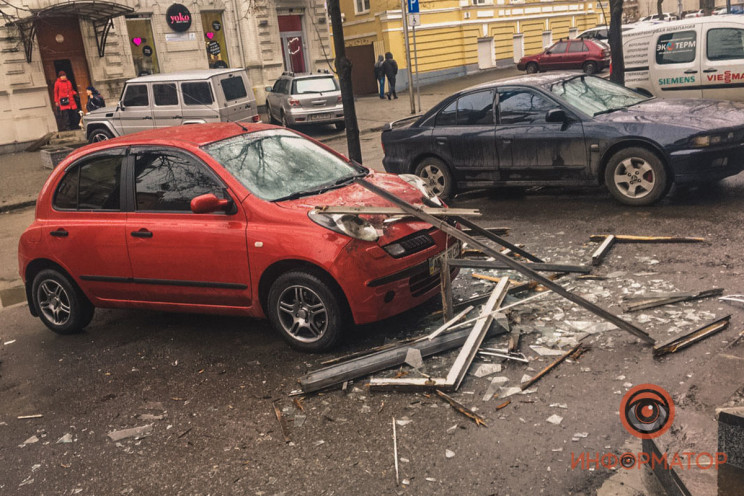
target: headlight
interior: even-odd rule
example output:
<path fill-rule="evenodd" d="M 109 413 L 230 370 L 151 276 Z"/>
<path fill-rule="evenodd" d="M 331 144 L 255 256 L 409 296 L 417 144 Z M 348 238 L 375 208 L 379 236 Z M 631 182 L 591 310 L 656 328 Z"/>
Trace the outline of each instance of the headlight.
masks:
<path fill-rule="evenodd" d="M 711 142 L 710 140 L 710 136 L 704 135 L 706 136 L 698 136 L 694 137 L 691 141 L 693 146 L 698 147 L 705 147 L 710 146 Z"/>
<path fill-rule="evenodd" d="M 424 180 L 417 176 L 412 174 L 401 174 L 398 176 L 412 186 L 419 190 L 422 194 L 424 199 L 430 202 L 435 206 L 442 207 L 443 205 L 440 199 L 432 192 L 427 184 Z"/>
<path fill-rule="evenodd" d="M 308 213 L 309 218 L 314 222 L 328 229 L 338 233 L 343 234 L 355 239 L 374 242 L 379 238 L 377 231 L 370 223 L 362 219 L 358 215 L 344 214 L 326 214 L 313 210 Z"/>
<path fill-rule="evenodd" d="M 728 132 L 728 133 L 705 135 L 696 136 L 691 139 L 692 146 L 701 148 L 731 142 L 735 140 L 735 132 Z"/>

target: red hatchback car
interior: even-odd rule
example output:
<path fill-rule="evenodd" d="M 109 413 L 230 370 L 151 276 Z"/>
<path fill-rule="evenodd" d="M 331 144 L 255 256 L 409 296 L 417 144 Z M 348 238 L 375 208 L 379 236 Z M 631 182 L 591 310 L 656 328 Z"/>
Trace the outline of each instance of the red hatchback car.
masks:
<path fill-rule="evenodd" d="M 35 221 L 22 235 L 19 246 L 19 265 L 31 310 L 50 330 L 64 334 L 78 331 L 90 323 L 95 307 L 130 308 L 266 317 L 292 346 L 307 351 L 321 351 L 336 343 L 347 323 L 363 324 L 391 317 L 424 302 L 438 292 L 438 275 L 429 268 L 435 258 L 444 255 L 446 236 L 440 231 L 412 218 L 323 214 L 314 208 L 322 205 L 380 206 L 388 203 L 354 182 L 360 176 L 414 204 L 436 202 L 418 177 L 374 173 L 297 132 L 259 123 L 246 129 L 232 122 L 169 128 L 131 135 L 87 146 L 70 155 L 53 171 L 38 198 Z M 453 241 L 449 252 L 460 249 Z"/>
<path fill-rule="evenodd" d="M 517 66 L 519 70 L 524 70 L 528 73 L 535 73 L 539 71 L 554 70 L 580 69 L 589 74 L 600 72 L 610 65 L 610 52 L 605 45 L 591 40 L 575 39 L 562 39 L 538 54 L 521 58 Z"/>

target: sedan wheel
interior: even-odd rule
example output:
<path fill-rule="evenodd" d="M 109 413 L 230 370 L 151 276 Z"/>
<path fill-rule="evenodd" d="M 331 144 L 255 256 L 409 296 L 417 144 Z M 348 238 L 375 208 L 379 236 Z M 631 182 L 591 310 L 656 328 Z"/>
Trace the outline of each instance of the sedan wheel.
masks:
<path fill-rule="evenodd" d="M 280 115 L 281 119 L 281 125 L 284 127 L 289 127 L 289 125 L 287 121 L 285 113 L 282 111 Z"/>
<path fill-rule="evenodd" d="M 340 336 L 345 320 L 345 311 L 340 299 L 335 290 L 320 277 L 307 272 L 289 272 L 279 277 L 270 289 L 268 300 L 268 315 L 272 324 L 293 347 L 305 351 L 322 351 L 334 345 Z"/>
<path fill-rule="evenodd" d="M 60 334 L 68 334 L 78 332 L 90 322 L 93 316 L 94 308 L 90 303 L 69 280 L 66 276 L 55 270 L 49 269 L 40 272 L 33 280 L 32 293 L 32 303 L 35 307 L 37 313 L 44 324 L 51 330 Z"/>
<path fill-rule="evenodd" d="M 278 121 L 274 118 L 273 113 L 271 107 L 267 101 L 267 112 L 270 124 L 278 124 Z"/>
<path fill-rule="evenodd" d="M 583 71 L 587 74 L 595 74 L 597 71 L 597 64 L 594 62 L 589 61 L 585 63 L 583 67 Z"/>
<path fill-rule="evenodd" d="M 531 62 L 527 64 L 526 69 L 526 73 L 533 74 L 538 72 L 538 66 L 535 62 Z"/>
<path fill-rule="evenodd" d="M 433 193 L 442 199 L 446 199 L 452 196 L 454 192 L 454 186 L 452 176 L 446 164 L 437 158 L 430 157 L 425 159 L 416 167 L 415 174 L 425 181 Z"/>
<path fill-rule="evenodd" d="M 629 148 L 616 153 L 609 161 L 605 174 L 605 181 L 611 194 L 622 203 L 638 206 L 653 204 L 666 194 L 669 186 L 666 171 L 663 165 L 657 156 L 648 150 L 641 148 Z"/>

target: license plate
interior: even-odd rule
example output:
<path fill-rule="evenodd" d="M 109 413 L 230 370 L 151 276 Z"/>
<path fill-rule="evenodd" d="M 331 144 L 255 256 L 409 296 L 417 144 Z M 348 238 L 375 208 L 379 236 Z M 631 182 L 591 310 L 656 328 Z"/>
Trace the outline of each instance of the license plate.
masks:
<path fill-rule="evenodd" d="M 461 246 L 459 242 L 456 242 L 445 251 L 434 257 L 429 260 L 429 271 L 430 275 L 434 275 L 435 273 L 439 272 L 442 264 L 442 260 L 446 258 L 451 259 L 458 258 L 461 253 Z"/>
<path fill-rule="evenodd" d="M 332 114 L 330 113 L 323 113 L 319 114 L 311 114 L 309 117 L 310 120 L 326 120 L 331 118 Z"/>

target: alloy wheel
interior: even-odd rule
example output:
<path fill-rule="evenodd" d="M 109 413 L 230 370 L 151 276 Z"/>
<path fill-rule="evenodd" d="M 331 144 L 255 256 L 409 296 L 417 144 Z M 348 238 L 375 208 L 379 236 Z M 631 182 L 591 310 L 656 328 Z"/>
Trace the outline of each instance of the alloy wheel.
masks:
<path fill-rule="evenodd" d="M 636 157 L 630 157 L 620 162 L 617 166 L 614 173 L 614 182 L 617 188 L 621 193 L 629 198 L 638 199 L 643 198 L 650 194 L 654 187 L 656 182 L 656 177 L 652 167 L 646 160 Z"/>
<path fill-rule="evenodd" d="M 99 142 L 108 140 L 109 138 L 105 133 L 99 132 L 95 132 L 97 133 L 94 133 L 91 139 L 91 142 Z"/>
<path fill-rule="evenodd" d="M 40 284 L 37 291 L 37 299 L 39 303 L 39 307 L 45 318 L 55 325 L 62 326 L 68 322 L 71 316 L 70 298 L 63 286 L 56 281 L 51 279 L 47 279 Z"/>
<path fill-rule="evenodd" d="M 325 304 L 318 294 L 310 288 L 299 285 L 293 285 L 286 288 L 280 295 L 277 303 L 279 320 L 283 328 L 292 338 L 305 343 L 311 343 L 319 340 L 325 333 L 328 327 L 328 312 Z"/>
<path fill-rule="evenodd" d="M 419 175 L 427 184 L 434 195 L 439 196 L 446 190 L 446 177 L 440 168 L 435 165 L 426 165 L 420 170 Z"/>

